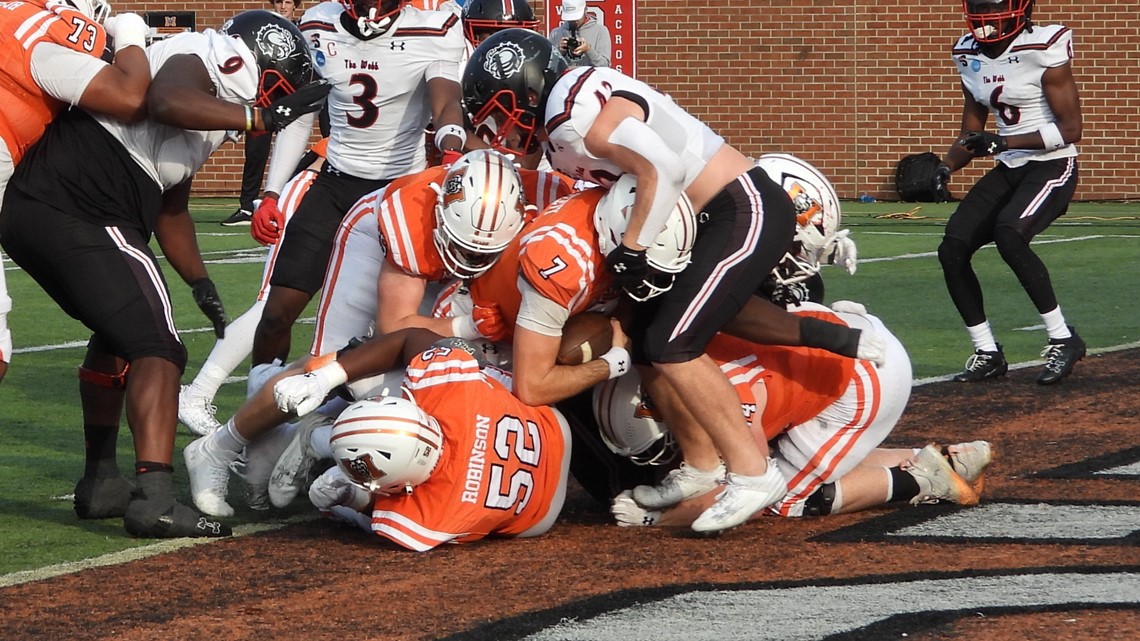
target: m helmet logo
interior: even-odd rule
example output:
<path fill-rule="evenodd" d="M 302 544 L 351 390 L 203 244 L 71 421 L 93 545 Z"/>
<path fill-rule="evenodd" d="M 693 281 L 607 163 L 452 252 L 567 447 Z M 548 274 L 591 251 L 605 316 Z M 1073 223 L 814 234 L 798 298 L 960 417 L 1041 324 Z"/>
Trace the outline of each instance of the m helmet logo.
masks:
<path fill-rule="evenodd" d="M 284 29 L 280 25 L 272 24 L 267 24 L 258 31 L 256 38 L 257 45 L 261 52 L 274 59 L 281 60 L 292 57 L 296 50 L 295 39 Z"/>
<path fill-rule="evenodd" d="M 384 478 L 388 474 L 377 467 L 370 453 L 366 453 L 353 459 L 342 461 L 351 478 L 367 488 L 370 482 Z"/>
<path fill-rule="evenodd" d="M 446 180 L 443 189 L 443 206 L 446 207 L 458 201 L 462 201 L 464 196 L 462 183 L 466 172 L 466 168 L 462 168 Z"/>
<path fill-rule="evenodd" d="M 484 70 L 498 80 L 504 80 L 513 76 L 521 71 L 525 61 L 525 57 L 522 47 L 513 42 L 507 41 L 494 46 L 487 54 L 484 63 Z"/>

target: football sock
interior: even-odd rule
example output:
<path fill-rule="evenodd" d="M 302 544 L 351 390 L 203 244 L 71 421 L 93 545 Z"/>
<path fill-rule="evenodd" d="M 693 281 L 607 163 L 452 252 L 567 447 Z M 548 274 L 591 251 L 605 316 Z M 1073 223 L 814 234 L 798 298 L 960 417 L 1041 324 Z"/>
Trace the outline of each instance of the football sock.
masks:
<path fill-rule="evenodd" d="M 1059 306 L 1054 309 L 1041 315 L 1041 317 L 1046 327 L 1047 334 L 1050 339 L 1061 339 L 1070 338 L 1072 335 Z"/>
<path fill-rule="evenodd" d="M 998 348 L 988 320 L 978 325 L 967 327 L 971 340 L 975 349 L 987 352 L 997 352 Z"/>
<path fill-rule="evenodd" d="M 335 458 L 331 449 L 331 437 L 332 425 L 328 425 L 314 428 L 310 434 L 310 447 L 317 458 L 324 459 L 330 459 Z"/>
<path fill-rule="evenodd" d="M 216 342 L 206 362 L 192 384 L 198 390 L 211 399 L 226 378 L 251 354 L 255 332 L 265 306 L 265 301 L 256 301 L 247 311 L 226 326 L 226 337 Z"/>
<path fill-rule="evenodd" d="M 891 480 L 891 491 L 888 500 L 890 502 L 906 500 L 910 500 L 920 493 L 920 488 L 916 479 L 909 473 L 896 466 L 889 469 Z"/>
<path fill-rule="evenodd" d="M 84 434 L 85 460 L 84 476 L 94 478 L 120 475 L 116 460 L 116 452 L 118 425 L 112 426 L 94 425 L 85 423 L 83 428 Z"/>
<path fill-rule="evenodd" d="M 235 428 L 233 417 L 227 421 L 223 427 L 206 438 L 211 438 L 216 446 L 224 450 L 235 452 L 241 452 L 250 441 L 240 435 Z"/>

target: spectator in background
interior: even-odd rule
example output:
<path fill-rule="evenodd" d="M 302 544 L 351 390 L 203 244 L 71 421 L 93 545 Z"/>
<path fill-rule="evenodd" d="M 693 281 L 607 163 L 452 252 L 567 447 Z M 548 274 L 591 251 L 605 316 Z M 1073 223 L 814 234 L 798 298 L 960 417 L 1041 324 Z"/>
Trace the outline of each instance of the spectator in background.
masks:
<path fill-rule="evenodd" d="M 220 223 L 224 226 L 250 226 L 255 205 L 254 201 L 260 193 L 271 148 L 272 134 L 268 132 L 260 132 L 256 134 L 248 133 L 244 136 L 245 152 L 241 190 L 239 198 L 239 208 L 225 220 Z M 299 22 L 296 13 L 303 0 L 268 0 L 269 8 L 294 23 Z"/>
<path fill-rule="evenodd" d="M 561 25 L 551 32 L 549 38 L 566 60 L 569 66 L 591 66 L 610 67 L 611 37 L 608 28 L 586 12 L 587 0 L 562 0 Z"/>

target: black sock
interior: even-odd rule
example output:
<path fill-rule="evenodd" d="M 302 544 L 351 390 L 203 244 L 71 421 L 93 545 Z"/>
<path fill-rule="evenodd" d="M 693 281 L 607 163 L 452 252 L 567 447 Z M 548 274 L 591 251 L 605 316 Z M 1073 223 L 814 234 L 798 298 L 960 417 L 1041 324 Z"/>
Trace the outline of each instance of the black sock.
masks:
<path fill-rule="evenodd" d="M 172 500 L 174 495 L 173 476 L 173 469 L 172 465 L 162 463 L 145 461 L 135 461 L 137 489 L 141 495 L 137 498 L 148 499 L 158 499 L 167 498 Z"/>
<path fill-rule="evenodd" d="M 909 500 L 919 495 L 920 489 L 916 479 L 909 473 L 897 466 L 888 469 L 892 479 L 892 493 L 888 500 L 892 502 L 896 501 Z"/>
<path fill-rule="evenodd" d="M 116 453 L 118 426 L 93 425 L 84 423 L 84 429 L 85 465 L 84 476 L 92 478 L 103 478 L 121 475 L 117 465 Z"/>

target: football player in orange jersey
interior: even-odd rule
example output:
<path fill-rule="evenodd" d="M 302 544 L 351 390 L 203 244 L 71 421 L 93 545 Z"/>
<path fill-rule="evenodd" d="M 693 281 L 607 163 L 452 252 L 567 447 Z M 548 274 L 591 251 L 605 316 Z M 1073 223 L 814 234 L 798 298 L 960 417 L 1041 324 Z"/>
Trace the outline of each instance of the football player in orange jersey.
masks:
<path fill-rule="evenodd" d="M 37 141 L 52 118 L 65 106 L 78 105 L 89 111 L 106 114 L 128 122 L 145 118 L 145 95 L 151 80 L 144 49 L 148 27 L 139 15 L 127 13 L 107 19 L 111 7 L 103 0 L 33 1 L 0 4 L 0 61 L 0 102 L 4 105 L 0 121 L 0 202 L 16 164 L 21 160 L 27 148 Z M 0 261 L 0 381 L 5 376 L 12 351 L 12 341 L 5 318 L 12 307 Z M 114 61 L 111 65 L 102 59 L 106 53 L 113 53 Z M 113 52 L 106 52 L 109 34 L 113 40 Z"/>
<path fill-rule="evenodd" d="M 755 439 L 770 442 L 773 457 L 787 481 L 787 493 L 765 512 L 790 517 L 851 512 L 905 499 L 913 504 L 945 500 L 969 506 L 978 502 L 982 473 L 993 456 L 988 442 L 961 443 L 944 448 L 931 445 L 921 449 L 888 449 L 878 447 L 897 423 L 910 395 L 912 367 L 902 344 L 860 304 L 840 300 L 833 310 L 807 302 L 791 311 L 871 329 L 887 340 L 886 364 L 880 368 L 869 361 L 846 359 L 816 348 L 763 346 L 719 333 L 709 345 L 709 354 L 734 384 Z M 649 369 L 644 386 L 656 407 L 672 418 L 667 429 L 680 445 L 685 459 L 659 486 L 637 486 L 616 496 L 611 509 L 620 526 L 689 525 L 713 501 L 719 478 L 695 476 L 685 468 L 722 468 L 717 452 L 693 416 L 677 405 L 665 379 Z M 633 425 L 628 417 L 610 416 L 601 420 Z M 627 404 L 612 401 L 606 407 L 620 412 Z"/>

